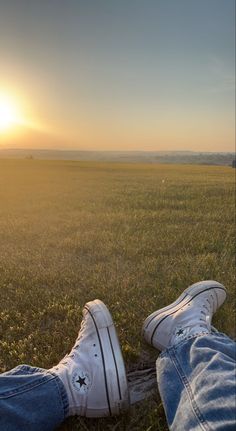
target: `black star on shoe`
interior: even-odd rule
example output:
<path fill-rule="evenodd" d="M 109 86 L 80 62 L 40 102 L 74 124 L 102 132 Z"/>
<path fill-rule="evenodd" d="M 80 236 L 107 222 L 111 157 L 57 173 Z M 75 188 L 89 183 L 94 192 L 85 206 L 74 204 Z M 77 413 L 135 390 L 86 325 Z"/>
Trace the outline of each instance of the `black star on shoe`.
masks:
<path fill-rule="evenodd" d="M 84 386 L 82 385 L 86 386 L 87 384 L 85 382 L 85 377 L 83 378 L 79 376 L 78 380 L 75 380 L 77 381 L 75 382 L 80 384 L 80 387 Z"/>
<path fill-rule="evenodd" d="M 183 329 L 179 329 L 177 333 L 175 334 L 178 336 L 182 335 L 184 333 Z"/>

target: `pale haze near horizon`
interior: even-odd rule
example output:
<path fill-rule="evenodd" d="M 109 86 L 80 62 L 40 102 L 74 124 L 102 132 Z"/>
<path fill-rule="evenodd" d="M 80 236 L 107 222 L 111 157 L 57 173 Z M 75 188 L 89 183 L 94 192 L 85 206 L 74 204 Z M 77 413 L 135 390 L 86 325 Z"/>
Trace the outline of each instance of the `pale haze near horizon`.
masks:
<path fill-rule="evenodd" d="M 11 94 L 23 102 L 25 116 L 29 118 L 29 126 L 19 126 L 14 132 L 0 135 L 0 148 L 14 147 L 49 148 L 88 150 L 157 150 L 234 151 L 235 133 L 235 60 L 234 39 L 235 27 L 234 0 L 132 0 L 122 1 L 38 0 L 0 0 L 0 89 Z"/>

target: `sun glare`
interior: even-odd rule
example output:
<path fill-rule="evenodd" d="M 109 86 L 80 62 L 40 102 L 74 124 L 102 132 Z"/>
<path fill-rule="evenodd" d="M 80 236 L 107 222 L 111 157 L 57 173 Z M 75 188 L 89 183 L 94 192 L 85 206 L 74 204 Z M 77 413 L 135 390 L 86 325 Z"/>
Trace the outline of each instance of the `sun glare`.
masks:
<path fill-rule="evenodd" d="M 0 132 L 5 132 L 9 130 L 15 126 L 21 123 L 20 113 L 17 104 L 14 100 L 9 97 L 4 95 L 0 95 Z"/>

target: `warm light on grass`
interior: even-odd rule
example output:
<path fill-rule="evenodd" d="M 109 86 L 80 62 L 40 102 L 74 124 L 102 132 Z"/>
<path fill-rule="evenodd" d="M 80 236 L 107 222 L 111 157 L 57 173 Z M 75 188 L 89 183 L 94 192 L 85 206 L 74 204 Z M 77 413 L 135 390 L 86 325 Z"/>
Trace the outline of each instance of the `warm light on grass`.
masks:
<path fill-rule="evenodd" d="M 101 298 L 110 309 L 116 326 L 128 370 L 142 369 L 144 363 L 155 363 L 157 352 L 144 343 L 140 334 L 143 321 L 150 313 L 171 303 L 189 284 L 204 279 L 216 279 L 227 287 L 228 299 L 214 317 L 214 325 L 217 329 L 235 337 L 235 323 L 233 318 L 235 310 L 234 215 L 234 171 L 231 167 L 213 166 L 102 163 L 69 161 L 13 160 L 1 159 L 0 165 L 0 372 L 4 372 L 22 363 L 49 368 L 56 364 L 71 347 L 78 332 L 84 304 L 94 298 Z M 70 418 L 60 431 L 94 430 L 98 431 L 111 430 L 121 431 L 168 430 L 157 389 L 153 399 L 133 407 L 129 415 L 96 423 L 96 427 L 82 418 L 79 423 Z"/>

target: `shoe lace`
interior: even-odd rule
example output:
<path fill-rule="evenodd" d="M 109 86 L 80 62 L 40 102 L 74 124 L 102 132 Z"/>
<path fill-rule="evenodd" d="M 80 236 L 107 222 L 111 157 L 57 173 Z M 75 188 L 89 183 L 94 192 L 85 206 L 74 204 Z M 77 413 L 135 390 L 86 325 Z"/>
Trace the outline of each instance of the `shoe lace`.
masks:
<path fill-rule="evenodd" d="M 210 331 L 211 325 L 211 317 L 214 313 L 216 310 L 218 306 L 218 301 L 217 294 L 213 291 L 215 294 L 214 296 L 211 292 L 210 297 L 206 299 L 206 303 L 202 305 L 202 307 L 200 311 L 201 317 L 200 316 L 200 321 L 204 322 L 204 325 L 200 324 L 201 327 L 204 327 L 206 324 L 208 328 Z M 203 315 L 204 317 L 204 318 L 202 317 Z"/>
<path fill-rule="evenodd" d="M 58 365 L 67 365 L 70 359 L 74 359 L 75 355 L 79 353 L 77 352 L 80 346 L 81 339 L 83 338 L 83 334 L 86 324 L 85 318 L 84 320 L 83 318 L 81 325 L 79 333 L 79 336 L 78 336 L 74 345 L 72 348 L 70 353 L 65 355 L 59 363 Z M 57 371 L 59 367 L 57 366 L 55 368 Z"/>

